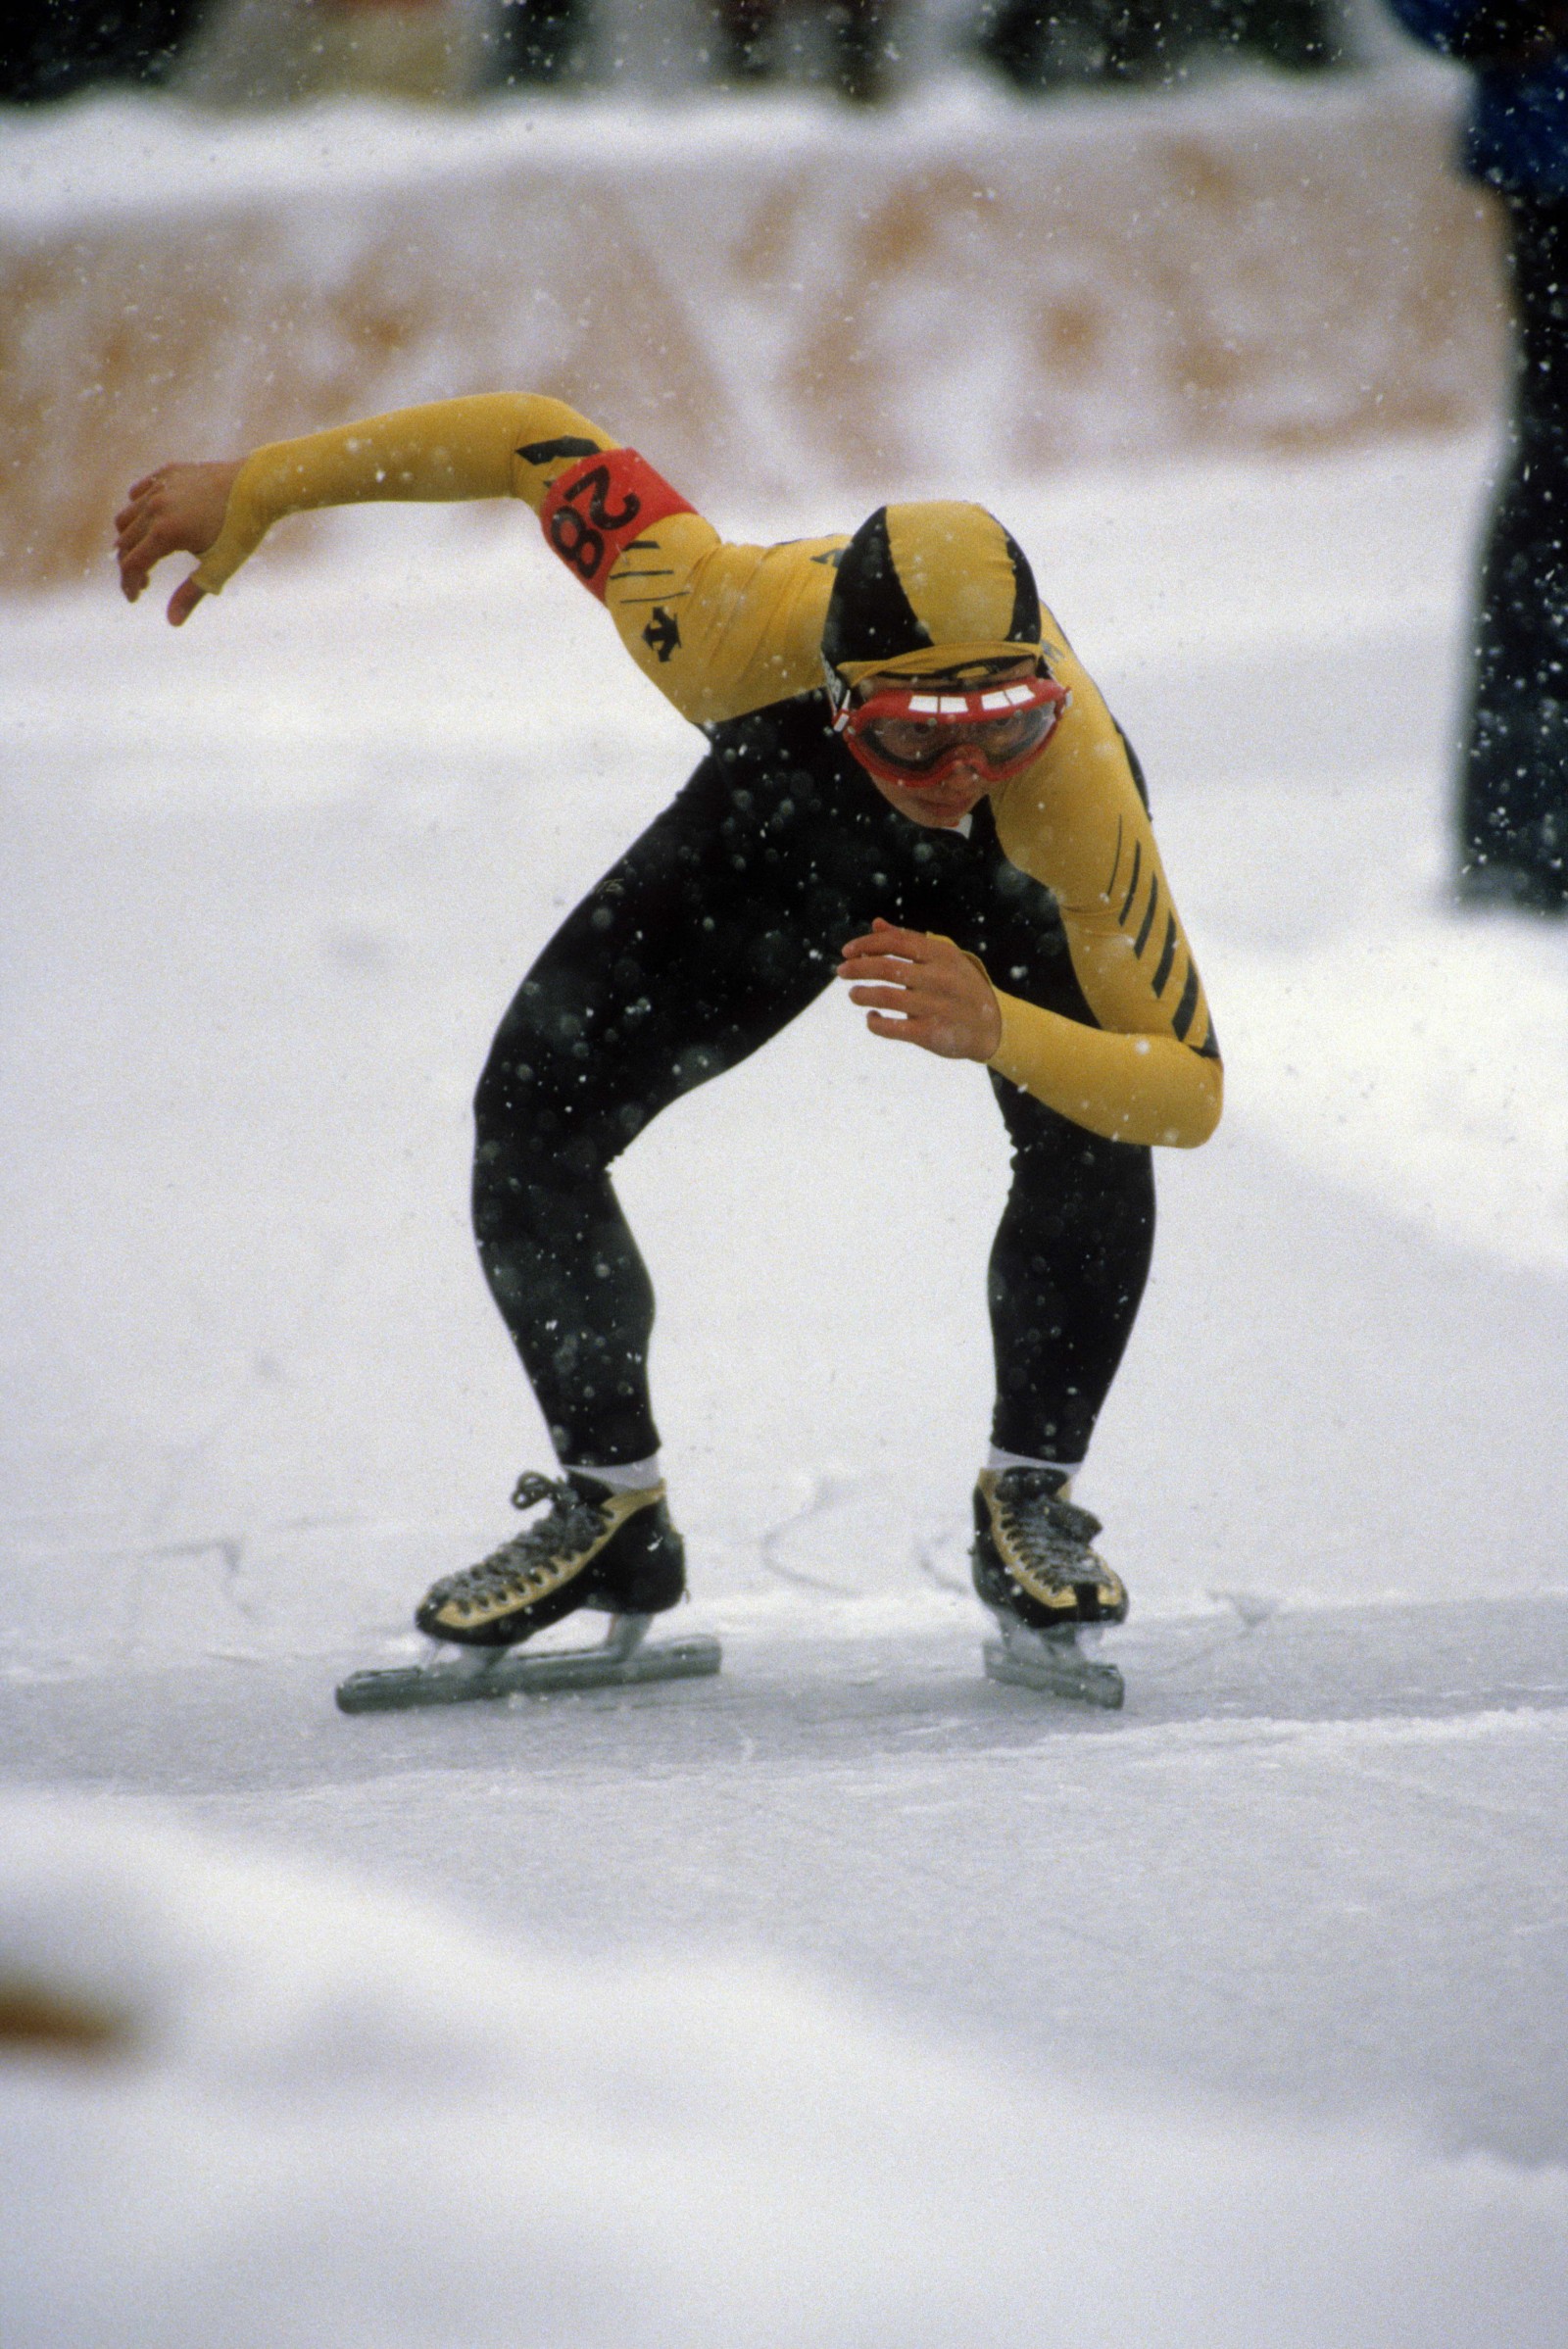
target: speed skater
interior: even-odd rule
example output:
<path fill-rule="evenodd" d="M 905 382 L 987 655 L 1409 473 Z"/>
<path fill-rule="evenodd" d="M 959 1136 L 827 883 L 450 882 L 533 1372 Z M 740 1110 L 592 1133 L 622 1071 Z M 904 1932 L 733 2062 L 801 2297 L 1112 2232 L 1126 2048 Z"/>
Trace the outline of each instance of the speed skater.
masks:
<path fill-rule="evenodd" d="M 428 404 L 259 449 L 239 464 L 168 464 L 134 483 L 116 524 L 122 586 L 135 601 L 159 561 L 181 550 L 201 558 L 168 607 L 175 625 L 223 586 L 287 514 L 361 501 L 517 498 L 536 510 L 554 553 L 605 608 L 633 661 L 706 738 L 706 754 L 672 802 L 598 882 L 544 948 L 503 1019 L 477 1091 L 473 1220 L 482 1269 L 549 1427 L 560 1473 L 519 1478 L 514 1503 L 542 1513 L 479 1561 L 438 1581 L 416 1610 L 422 1631 L 460 1646 L 505 1650 L 582 1606 L 639 1618 L 668 1609 L 685 1591 L 684 1548 L 668 1510 L 647 1377 L 654 1290 L 611 1180 L 613 1161 L 663 1107 L 752 1055 L 840 977 L 873 1036 L 985 1065 L 1011 1147 L 1011 1182 L 990 1257 L 988 1296 L 997 1374 L 991 1448 L 973 1491 L 975 1588 L 1007 1633 L 1054 1634 L 1126 1616 L 1125 1585 L 1092 1544 L 1102 1529 L 1071 1492 L 1138 1313 L 1154 1237 L 1152 1148 L 1200 1146 L 1219 1121 L 1223 1074 L 1204 992 L 1159 857 L 1139 764 L 1002 523 L 972 503 L 928 501 L 881 506 L 853 533 L 761 547 L 728 543 L 643 459 L 557 399 L 501 393 Z"/>

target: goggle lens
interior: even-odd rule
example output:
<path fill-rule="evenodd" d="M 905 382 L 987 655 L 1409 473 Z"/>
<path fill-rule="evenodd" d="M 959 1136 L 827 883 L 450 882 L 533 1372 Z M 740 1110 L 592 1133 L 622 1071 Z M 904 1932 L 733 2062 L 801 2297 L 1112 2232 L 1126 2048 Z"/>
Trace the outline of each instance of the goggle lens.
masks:
<path fill-rule="evenodd" d="M 959 693 L 913 689 L 885 691 L 840 713 L 837 723 L 854 755 L 885 779 L 915 781 L 930 777 L 961 753 L 970 753 L 999 778 L 1017 771 L 1037 755 L 1051 735 L 1068 697 L 1052 678 L 1038 678 Z"/>

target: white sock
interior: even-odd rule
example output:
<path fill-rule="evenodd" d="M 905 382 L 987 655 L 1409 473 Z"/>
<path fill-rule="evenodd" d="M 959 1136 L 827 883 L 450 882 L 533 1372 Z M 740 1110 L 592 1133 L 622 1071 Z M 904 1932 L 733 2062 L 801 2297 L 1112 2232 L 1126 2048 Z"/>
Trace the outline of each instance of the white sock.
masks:
<path fill-rule="evenodd" d="M 994 1474 L 1015 1467 L 1045 1469 L 1059 1476 L 1066 1482 L 1071 1482 L 1081 1471 L 1084 1462 L 1065 1463 L 1013 1453 L 992 1444 L 989 1449 L 985 1467 Z"/>
<path fill-rule="evenodd" d="M 639 1461 L 613 1466 L 604 1466 L 592 1464 L 563 1464 L 563 1474 L 576 1474 L 591 1478 L 615 1492 L 626 1493 L 646 1490 L 661 1482 L 662 1473 L 659 1453 Z"/>

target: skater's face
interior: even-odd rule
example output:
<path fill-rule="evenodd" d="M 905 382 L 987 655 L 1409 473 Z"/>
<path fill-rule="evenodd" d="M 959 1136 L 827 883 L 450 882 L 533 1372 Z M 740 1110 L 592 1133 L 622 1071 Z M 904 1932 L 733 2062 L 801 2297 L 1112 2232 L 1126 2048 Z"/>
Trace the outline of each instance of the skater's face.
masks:
<path fill-rule="evenodd" d="M 998 782 L 996 767 L 978 747 L 958 742 L 943 759 L 939 772 L 923 777 L 915 773 L 896 779 L 862 764 L 862 771 L 879 794 L 906 818 L 925 827 L 951 829 L 959 824 Z M 869 703 L 877 694 L 907 689 L 914 680 L 894 671 L 862 679 L 855 695 L 858 703 Z M 1027 656 L 985 676 L 986 687 L 1001 687 L 1035 676 L 1036 662 Z M 973 689 L 974 680 L 925 675 L 916 681 L 922 690 Z"/>

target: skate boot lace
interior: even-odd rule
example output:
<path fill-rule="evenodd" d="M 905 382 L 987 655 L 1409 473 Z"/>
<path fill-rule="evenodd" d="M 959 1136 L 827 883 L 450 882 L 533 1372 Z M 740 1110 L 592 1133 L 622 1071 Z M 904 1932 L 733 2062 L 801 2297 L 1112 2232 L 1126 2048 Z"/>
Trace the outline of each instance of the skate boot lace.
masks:
<path fill-rule="evenodd" d="M 1020 1559 L 1047 1583 L 1060 1585 L 1100 1579 L 1101 1563 L 1090 1545 L 1102 1529 L 1102 1522 L 1089 1511 L 1058 1496 L 1048 1472 L 1015 1468 L 999 1477 L 995 1490 L 995 1504 L 1006 1535 Z"/>
<path fill-rule="evenodd" d="M 519 1477 L 511 1497 L 513 1506 L 522 1511 L 548 1501 L 549 1514 L 500 1544 L 474 1565 L 442 1580 L 430 1592 L 430 1601 L 438 1604 L 454 1597 L 482 1602 L 505 1594 L 511 1590 L 544 1578 L 545 1571 L 557 1559 L 587 1548 L 603 1532 L 603 1522 L 598 1506 L 583 1497 L 566 1479 L 553 1480 L 530 1470 Z"/>

